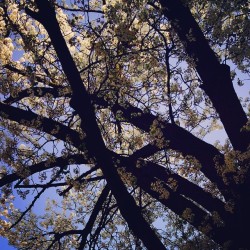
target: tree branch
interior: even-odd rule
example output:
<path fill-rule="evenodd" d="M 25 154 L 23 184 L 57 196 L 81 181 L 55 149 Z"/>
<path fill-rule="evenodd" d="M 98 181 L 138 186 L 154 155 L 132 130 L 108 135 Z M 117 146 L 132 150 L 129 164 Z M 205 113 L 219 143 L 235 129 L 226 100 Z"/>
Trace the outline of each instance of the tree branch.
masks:
<path fill-rule="evenodd" d="M 153 191 L 152 186 L 156 181 L 156 179 L 149 175 L 145 175 L 143 178 L 139 178 L 137 183 L 143 190 L 161 203 L 167 207 L 182 218 L 187 221 L 197 229 L 212 239 L 216 242 L 223 245 L 223 243 L 230 239 L 229 229 L 221 225 L 216 225 L 212 218 L 209 214 L 189 200 L 184 197 L 173 192 L 166 185 L 162 184 L 163 193 L 165 189 L 169 194 L 167 198 L 163 198 L 161 192 Z M 190 211 L 190 217 L 186 218 L 186 211 Z M 206 228 L 210 229 L 206 231 Z"/>
<path fill-rule="evenodd" d="M 70 164 L 68 163 L 73 160 L 74 164 L 88 164 L 88 163 L 84 157 L 83 155 L 79 154 L 76 155 L 72 155 L 65 157 L 59 157 L 52 161 L 48 160 L 35 164 L 31 166 L 27 166 L 27 172 L 29 172 L 29 176 L 30 176 L 36 173 L 59 166 L 60 167 L 64 167 Z M 0 179 L 0 187 L 4 186 L 4 185 L 12 183 L 16 181 L 16 180 L 23 179 L 18 173 L 13 173 L 8 175 L 7 175 Z"/>
<path fill-rule="evenodd" d="M 69 128 L 50 119 L 46 118 L 39 119 L 39 116 L 35 114 L 30 111 L 26 111 L 13 107 L 3 104 L 0 103 L 0 107 L 4 113 L 5 118 L 7 114 L 8 119 L 10 119 L 19 122 L 24 125 L 28 122 L 32 124 L 32 120 L 42 120 L 40 127 L 35 126 L 35 128 L 50 133 L 56 126 L 60 126 L 60 129 L 57 135 L 53 135 L 60 139 L 66 140 L 67 135 L 72 134 L 74 139 L 71 144 L 78 148 L 81 143 L 78 132 L 69 129 Z M 144 157 L 160 150 L 155 146 L 149 145 L 141 150 L 139 150 L 132 155 L 130 159 L 138 159 L 138 157 Z M 7 176 L 6 176 L 0 180 L 0 187 L 6 184 L 14 181 L 20 178 L 17 174 L 12 174 Z M 29 170 L 33 173 L 43 170 L 47 162 L 42 162 L 35 165 L 31 170 L 31 166 Z M 86 160 L 81 155 L 73 156 L 74 160 L 78 163 L 86 164 Z M 65 165 L 66 163 L 62 158 L 58 158 L 55 163 L 52 163 L 52 167 L 57 165 Z M 156 175 L 160 176 L 163 171 L 161 168 L 155 168 L 151 174 L 154 176 Z M 206 149 L 206 158 L 209 154 L 209 151 Z M 175 135 L 173 135 L 173 138 L 179 138 Z M 147 121 L 141 123 L 143 124 L 147 124 Z M 178 136 L 182 139 L 185 138 L 182 136 Z M 127 169 L 130 163 L 126 164 Z M 198 202 L 194 197 L 193 197 L 191 198 Z M 190 188 L 187 189 L 187 193 L 189 189 L 190 191 Z M 195 145 L 192 141 L 192 145 Z M 73 157 L 69 156 L 69 159 Z M 194 191 L 195 194 L 198 191 Z M 163 177 L 162 180 L 165 181 Z"/>
<path fill-rule="evenodd" d="M 63 97 L 71 97 L 71 94 L 69 88 L 65 87 L 55 87 L 51 88 L 45 87 L 34 87 L 32 88 L 26 89 L 21 91 L 14 97 L 11 96 L 4 101 L 5 104 L 12 104 L 19 101 L 24 98 L 27 97 L 34 96 L 39 97 L 43 97 L 48 94 L 53 96 L 54 98 Z"/>
<path fill-rule="evenodd" d="M 87 236 L 90 234 L 93 227 L 93 226 L 98 214 L 102 208 L 103 204 L 108 196 L 110 190 L 109 189 L 106 185 L 102 192 L 97 201 L 94 208 L 86 225 L 84 229 L 82 230 L 81 237 L 82 238 L 79 246 L 78 250 L 84 249 L 84 248 L 86 244 Z"/>
<path fill-rule="evenodd" d="M 219 175 L 217 171 L 216 165 L 223 166 L 224 162 L 224 157 L 215 147 L 210 144 L 203 141 L 193 135 L 189 132 L 175 124 L 172 124 L 162 121 L 156 116 L 150 113 L 145 113 L 140 109 L 131 105 L 127 102 L 126 104 L 122 106 L 117 103 L 110 109 L 115 113 L 113 114 L 118 114 L 123 117 L 126 121 L 143 130 L 149 133 L 152 125 L 155 120 L 158 120 L 162 132 L 164 137 L 165 142 L 167 142 L 167 148 L 178 151 L 184 156 L 190 155 L 196 158 L 201 164 L 201 170 L 205 176 L 218 186 L 223 195 L 227 196 L 227 188 L 224 183 L 222 179 Z M 95 103 L 101 106 L 110 107 L 107 101 L 97 97 L 93 97 Z M 147 149 L 156 152 L 156 146 L 152 146 Z"/>
<path fill-rule="evenodd" d="M 163 14 L 168 18 L 171 23 L 173 28 L 179 37 L 184 46 L 188 56 L 194 60 L 195 67 L 203 82 L 202 88 L 209 97 L 218 113 L 230 140 L 235 150 L 245 151 L 249 145 L 250 141 L 250 132 L 242 128 L 247 124 L 247 118 L 245 113 L 234 90 L 232 81 L 230 75 L 230 68 L 226 65 L 220 64 L 212 49 L 210 47 L 203 33 L 191 13 L 187 5 L 185 5 L 179 0 L 160 0 Z"/>
<path fill-rule="evenodd" d="M 1 102 L 0 103 L 0 116 L 4 118 L 4 119 L 8 119 L 16 122 L 20 124 L 21 125 L 36 129 L 49 134 L 60 140 L 65 141 L 71 142 L 75 147 L 79 149 L 83 149 L 85 147 L 84 146 L 80 138 L 79 133 L 60 123 L 49 118 L 44 117 L 36 114 L 31 111 L 26 111 L 19 108 L 13 107 L 8 105 Z"/>
<path fill-rule="evenodd" d="M 143 242 L 148 249 L 166 249 L 143 217 L 139 209 L 134 200 L 130 195 L 117 173 L 112 161 L 111 157 L 106 148 L 96 121 L 94 110 L 91 103 L 90 98 L 83 84 L 79 73 L 60 30 L 59 24 L 56 19 L 55 11 L 48 0 L 35 0 L 36 3 L 39 10 L 35 15 L 30 9 L 28 12 L 31 16 L 43 24 L 49 35 L 63 69 L 71 86 L 73 94 L 71 100 L 71 105 L 79 115 L 81 119 L 81 128 L 87 135 L 84 140 L 87 149 L 92 157 L 96 159 L 97 165 L 101 167 L 108 184 L 116 200 L 122 214 L 131 229 Z"/>

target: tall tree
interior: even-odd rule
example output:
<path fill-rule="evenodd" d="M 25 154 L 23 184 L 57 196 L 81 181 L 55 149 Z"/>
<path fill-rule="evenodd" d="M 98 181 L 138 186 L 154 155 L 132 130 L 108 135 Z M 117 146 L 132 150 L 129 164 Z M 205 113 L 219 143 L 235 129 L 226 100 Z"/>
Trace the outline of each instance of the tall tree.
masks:
<path fill-rule="evenodd" d="M 0 107 L 1 165 L 0 169 L 1 207 L 0 235 L 8 238 L 9 242 L 20 249 L 138 249 L 173 249 L 248 249 L 250 242 L 248 227 L 250 223 L 250 192 L 249 151 L 250 135 L 247 114 L 248 97 L 240 102 L 234 88 L 234 82 L 244 86 L 244 80 L 249 73 L 249 29 L 248 1 L 161 0 L 157 1 L 134 0 L 130 1 L 114 0 L 64 1 L 37 0 L 31 1 L 3 0 L 0 6 L 0 47 L 1 97 Z M 211 144 L 206 139 L 217 129 L 225 132 L 228 141 Z M 37 204 L 51 189 L 53 196 L 47 203 L 45 212 L 37 211 Z M 24 210 L 15 208 L 15 199 L 18 195 L 28 203 Z M 157 220 L 162 220 L 161 225 L 157 227 Z"/>

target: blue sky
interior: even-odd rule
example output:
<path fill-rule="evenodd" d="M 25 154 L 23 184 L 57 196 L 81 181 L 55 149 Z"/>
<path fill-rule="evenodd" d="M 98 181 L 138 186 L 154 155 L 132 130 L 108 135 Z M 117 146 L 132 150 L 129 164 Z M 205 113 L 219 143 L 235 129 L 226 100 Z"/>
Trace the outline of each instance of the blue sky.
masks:
<path fill-rule="evenodd" d="M 8 242 L 5 238 L 1 237 L 0 238 L 0 249 L 3 250 L 12 250 L 17 249 L 13 247 L 8 245 Z"/>

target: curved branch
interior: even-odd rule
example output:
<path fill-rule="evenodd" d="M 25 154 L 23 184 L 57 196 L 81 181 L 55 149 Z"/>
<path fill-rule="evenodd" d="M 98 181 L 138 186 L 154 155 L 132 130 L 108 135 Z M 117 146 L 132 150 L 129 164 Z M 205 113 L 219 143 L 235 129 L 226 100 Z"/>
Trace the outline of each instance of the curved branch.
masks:
<path fill-rule="evenodd" d="M 63 97 L 71 97 L 71 95 L 70 91 L 68 87 L 55 87 L 51 88 L 45 87 L 35 87 L 27 89 L 21 91 L 14 97 L 11 96 L 4 101 L 5 104 L 12 104 L 19 101 L 24 98 L 32 96 L 41 97 L 43 97 L 48 94 L 53 96 L 54 98 Z"/>
<path fill-rule="evenodd" d="M 26 111 L 19 108 L 13 107 L 8 105 L 1 102 L 0 103 L 0 115 L 2 118 L 11 120 L 16 122 L 20 124 L 21 125 L 36 129 L 49 134 L 60 140 L 65 141 L 71 142 L 75 147 L 80 149 L 84 148 L 84 146 L 80 138 L 79 133 L 60 123 L 49 118 L 44 117 L 40 115 L 38 115 L 31 111 Z"/>
<path fill-rule="evenodd" d="M 56 158 L 52 163 L 50 160 L 43 161 L 38 163 L 31 166 L 27 166 L 27 171 L 29 172 L 29 176 L 42 171 L 50 169 L 57 166 L 62 167 L 69 165 L 69 162 L 73 160 L 74 164 L 88 164 L 88 162 L 84 159 L 83 155 L 78 154 L 76 155 L 71 155 L 67 157 L 60 157 Z M 14 182 L 20 179 L 24 179 L 21 176 L 16 173 L 12 173 L 12 174 L 7 175 L 0 179 L 0 187 Z"/>

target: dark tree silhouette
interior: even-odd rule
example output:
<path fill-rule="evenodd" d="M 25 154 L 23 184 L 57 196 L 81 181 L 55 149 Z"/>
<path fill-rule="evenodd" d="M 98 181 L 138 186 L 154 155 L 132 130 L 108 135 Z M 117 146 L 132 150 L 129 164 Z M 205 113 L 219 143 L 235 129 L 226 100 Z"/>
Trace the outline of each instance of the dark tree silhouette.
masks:
<path fill-rule="evenodd" d="M 1 119 L 1 174 L 0 185 L 2 189 L 0 234 L 8 238 L 11 244 L 21 249 L 142 249 L 165 249 L 175 245 L 182 249 L 248 249 L 250 242 L 248 227 L 250 223 L 249 129 L 247 116 L 233 86 L 235 74 L 226 63 L 229 62 L 247 75 L 249 62 L 249 30 L 247 1 L 185 1 L 177 0 L 141 1 L 74 1 L 69 2 L 43 0 L 27 1 L 7 1 L 1 1 L 0 37 L 1 89 L 0 115 Z M 55 210 L 50 206 L 44 216 L 36 215 L 33 208 L 44 192 L 55 187 L 62 198 L 63 213 L 59 212 L 59 205 L 54 200 Z M 224 145 L 213 145 L 206 142 L 206 136 L 221 122 L 229 139 Z M 25 198 L 32 193 L 34 198 L 24 211 L 15 210 L 12 203 L 14 192 Z M 164 217 L 169 222 L 165 232 L 152 226 L 156 219 Z M 68 215 L 66 211 L 74 211 L 74 215 Z M 17 50 L 22 52 L 17 60 Z"/>

